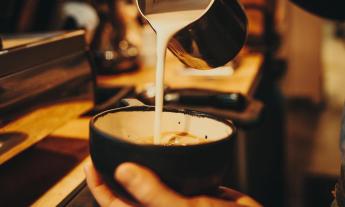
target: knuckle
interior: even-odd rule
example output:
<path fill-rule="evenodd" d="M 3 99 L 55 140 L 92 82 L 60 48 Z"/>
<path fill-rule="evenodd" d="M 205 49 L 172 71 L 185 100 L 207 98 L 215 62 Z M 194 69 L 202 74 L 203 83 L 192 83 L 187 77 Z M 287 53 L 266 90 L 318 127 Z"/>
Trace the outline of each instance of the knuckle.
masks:
<path fill-rule="evenodd" d="M 158 197 L 157 187 L 155 183 L 153 183 L 139 182 L 141 183 L 137 186 L 138 190 L 139 191 L 137 195 L 139 200 L 141 200 L 145 202 L 149 202 L 153 200 Z M 144 181 L 143 179 L 142 181 Z"/>

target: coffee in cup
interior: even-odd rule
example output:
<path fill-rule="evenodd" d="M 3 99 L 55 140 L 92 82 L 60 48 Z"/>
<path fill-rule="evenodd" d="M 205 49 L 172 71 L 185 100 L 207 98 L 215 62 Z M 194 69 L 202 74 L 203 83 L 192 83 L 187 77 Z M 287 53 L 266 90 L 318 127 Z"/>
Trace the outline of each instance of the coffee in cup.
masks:
<path fill-rule="evenodd" d="M 208 137 L 199 137 L 194 135 L 187 132 L 162 132 L 161 135 L 160 145 L 171 146 L 180 146 L 195 145 L 209 142 Z M 154 139 L 153 135 L 148 137 L 129 137 L 123 138 L 127 141 L 139 144 L 154 144 Z"/>

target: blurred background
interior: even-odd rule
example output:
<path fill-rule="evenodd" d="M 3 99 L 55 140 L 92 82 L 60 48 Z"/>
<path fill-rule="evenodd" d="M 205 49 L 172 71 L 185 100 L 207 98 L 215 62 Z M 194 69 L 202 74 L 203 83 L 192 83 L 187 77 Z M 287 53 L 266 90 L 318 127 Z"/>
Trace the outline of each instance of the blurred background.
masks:
<path fill-rule="evenodd" d="M 236 183 L 236 188 L 251 195 L 268 206 L 308 206 L 312 207 L 329 206 L 333 199 L 332 193 L 340 171 L 340 154 L 338 148 L 341 118 L 345 97 L 345 22 L 336 22 L 323 19 L 306 12 L 286 0 L 241 0 L 249 19 L 249 33 L 246 45 L 239 57 L 254 53 L 263 55 L 260 76 L 255 91 L 250 96 L 264 104 L 265 118 L 255 124 L 241 128 L 246 139 L 247 178 L 245 187 Z M 144 20 L 139 15 L 133 0 L 81 0 L 77 1 L 67 0 L 8 0 L 0 3 L 0 37 L 4 40 L 0 46 L 4 50 L 13 48 L 53 36 L 62 31 L 84 30 L 86 45 L 90 49 L 95 67 L 94 76 L 119 76 L 134 73 L 144 66 L 153 69 L 155 62 L 155 34 Z M 103 100 L 107 93 L 103 91 L 98 97 Z M 235 61 L 232 66 L 236 75 L 236 67 L 239 63 Z M 19 39 L 20 43 L 11 44 L 13 39 Z"/>

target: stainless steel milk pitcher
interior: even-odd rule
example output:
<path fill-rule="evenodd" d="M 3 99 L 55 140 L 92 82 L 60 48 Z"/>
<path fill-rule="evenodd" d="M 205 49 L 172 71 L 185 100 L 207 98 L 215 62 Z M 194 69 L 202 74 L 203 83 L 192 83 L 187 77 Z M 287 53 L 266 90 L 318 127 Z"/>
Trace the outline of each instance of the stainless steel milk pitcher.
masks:
<path fill-rule="evenodd" d="M 169 42 L 168 47 L 178 58 L 181 61 L 188 66 L 197 69 L 209 69 L 225 65 L 227 63 L 235 57 L 243 46 L 245 42 L 247 34 L 247 18 L 241 5 L 237 0 L 137 0 L 137 4 L 141 13 L 144 17 L 150 14 L 188 10 L 195 10 L 204 9 L 205 13 L 198 19 L 189 25 L 177 32 Z"/>

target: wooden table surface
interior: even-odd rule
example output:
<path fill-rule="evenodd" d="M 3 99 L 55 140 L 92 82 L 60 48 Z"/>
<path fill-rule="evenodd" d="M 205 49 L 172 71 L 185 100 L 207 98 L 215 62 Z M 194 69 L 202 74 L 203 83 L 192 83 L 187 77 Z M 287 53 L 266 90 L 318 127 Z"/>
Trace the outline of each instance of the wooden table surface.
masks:
<path fill-rule="evenodd" d="M 33 38 L 29 38 L 13 39 L 5 39 L 3 43 L 3 49 L 7 49 L 23 45 L 37 41 L 43 38 L 39 37 L 34 38 L 32 37 Z"/>
<path fill-rule="evenodd" d="M 168 53 L 166 61 L 165 84 L 167 86 L 175 89 L 182 88 L 196 88 L 214 90 L 222 92 L 239 92 L 245 95 L 250 95 L 257 79 L 259 74 L 263 59 L 262 55 L 257 53 L 255 54 L 246 55 L 240 60 L 240 64 L 235 68 L 235 72 L 232 74 L 221 76 L 202 76 L 196 75 L 194 76 L 186 75 L 184 67 L 171 53 Z M 127 74 L 118 76 L 105 76 L 98 78 L 98 83 L 104 86 L 112 86 L 135 85 L 139 90 L 147 85 L 153 85 L 155 78 L 155 72 L 154 68 L 144 68 L 130 75 Z"/>
<path fill-rule="evenodd" d="M 16 192 L 25 197 L 27 204 L 31 204 L 34 206 L 55 206 L 60 202 L 75 188 L 80 184 L 85 177 L 83 171 L 83 165 L 90 159 L 88 153 L 88 125 L 89 117 L 74 119 L 52 133 L 46 138 L 34 146 L 29 152 L 25 152 L 6 163 L 5 166 L 1 166 L 0 171 L 6 171 L 8 175 L 8 182 L 12 187 L 18 183 L 18 188 Z M 166 82 L 170 87 L 179 88 L 189 87 L 210 89 L 227 92 L 240 92 L 247 95 L 251 95 L 260 76 L 260 71 L 263 61 L 263 56 L 259 54 L 250 54 L 243 57 L 239 66 L 233 75 L 218 77 L 191 77 L 185 76 L 181 73 L 183 66 L 174 58 L 169 56 L 167 60 L 167 65 Z M 101 77 L 98 81 L 103 85 L 135 85 L 140 88 L 154 81 L 154 68 L 144 68 L 135 73 L 118 76 Z M 30 173 L 30 169 L 37 169 L 40 173 Z M 9 190 L 8 196 L 13 196 Z M 28 173 L 27 177 L 22 173 Z M 4 190 L 0 186 L 0 191 Z"/>

